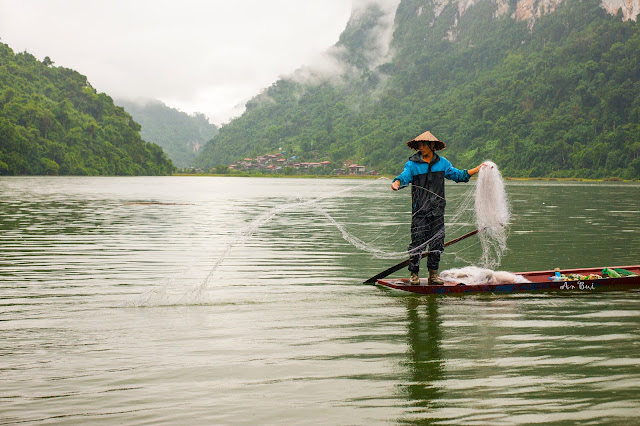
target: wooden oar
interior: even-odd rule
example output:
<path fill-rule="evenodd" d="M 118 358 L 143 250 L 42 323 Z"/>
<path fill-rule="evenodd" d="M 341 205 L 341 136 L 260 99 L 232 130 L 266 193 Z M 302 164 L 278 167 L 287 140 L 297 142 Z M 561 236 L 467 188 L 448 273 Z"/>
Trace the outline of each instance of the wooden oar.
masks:
<path fill-rule="evenodd" d="M 363 283 L 367 284 L 374 283 L 379 279 L 383 278 L 409 265 L 409 259 L 406 260 L 391 267 L 370 278 Z M 480 231 L 477 229 L 447 242 L 443 246 L 447 247 L 458 242 L 474 235 Z M 423 253 L 422 254 L 422 258 L 428 255 L 428 251 Z"/>

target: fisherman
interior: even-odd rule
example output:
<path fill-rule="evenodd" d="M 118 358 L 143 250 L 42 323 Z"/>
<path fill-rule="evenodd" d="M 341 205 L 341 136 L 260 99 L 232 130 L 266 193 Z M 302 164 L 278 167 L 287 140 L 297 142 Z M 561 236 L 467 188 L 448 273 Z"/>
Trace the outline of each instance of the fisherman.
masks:
<path fill-rule="evenodd" d="M 445 229 L 444 218 L 446 201 L 444 178 L 458 182 L 468 182 L 471 176 L 479 172 L 484 163 L 472 169 L 466 170 L 459 170 L 453 167 L 447 159 L 435 153 L 446 148 L 445 144 L 428 131 L 407 142 L 408 147 L 417 151 L 405 165 L 404 171 L 393 180 L 391 187 L 395 191 L 412 184 L 412 206 L 411 243 L 408 248 L 410 256 L 409 267 L 411 285 L 420 285 L 419 271 L 422 252 L 429 246 L 427 261 L 429 285 L 440 285 L 444 283 L 438 276 L 438 271 L 441 254 L 444 250 Z"/>

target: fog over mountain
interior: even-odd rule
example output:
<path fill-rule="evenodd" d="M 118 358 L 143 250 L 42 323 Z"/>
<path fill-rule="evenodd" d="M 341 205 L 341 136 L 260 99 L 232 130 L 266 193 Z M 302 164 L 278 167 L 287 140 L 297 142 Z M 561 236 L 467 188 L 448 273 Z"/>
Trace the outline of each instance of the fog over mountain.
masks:
<path fill-rule="evenodd" d="M 605 0 L 522 0 L 511 2 L 500 0 L 403 0 L 399 2 L 359 2 L 337 43 L 325 52 L 324 60 L 287 74 L 247 102 L 245 114 L 225 126 L 201 151 L 195 163 L 204 168 L 282 149 L 308 160 L 354 161 L 386 173 L 396 172 L 409 154 L 403 142 L 428 129 L 449 142 L 446 157 L 462 163 L 460 167 L 471 167 L 489 157 L 500 161 L 504 172 L 513 176 L 601 177 L 612 176 L 635 178 L 640 176 L 640 108 L 640 32 L 637 20 L 639 0 L 621 2 Z"/>
<path fill-rule="evenodd" d="M 210 124 L 204 114 L 188 114 L 170 107 L 159 101 L 142 101 L 134 102 L 123 100 L 116 100 L 115 103 L 123 107 L 141 126 L 141 136 L 145 141 L 155 143 L 162 147 L 175 166 L 180 168 L 192 166 L 199 149 L 209 140 L 214 137 L 218 130 L 217 126 Z"/>

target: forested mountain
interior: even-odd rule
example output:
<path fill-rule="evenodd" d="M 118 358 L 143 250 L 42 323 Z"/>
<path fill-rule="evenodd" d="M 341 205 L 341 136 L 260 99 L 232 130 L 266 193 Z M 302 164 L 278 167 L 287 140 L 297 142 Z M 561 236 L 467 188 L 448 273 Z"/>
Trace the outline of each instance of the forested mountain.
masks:
<path fill-rule="evenodd" d="M 210 124 L 205 115 L 201 114 L 190 115 L 167 106 L 159 101 L 149 101 L 145 103 L 140 103 L 121 100 L 115 100 L 116 104 L 124 107 L 141 126 L 141 135 L 144 140 L 158 144 L 163 148 L 176 167 L 187 167 L 192 166 L 197 153 L 201 146 L 214 137 L 218 130 L 217 126 Z"/>
<path fill-rule="evenodd" d="M 55 66 L 48 57 L 42 62 L 27 52 L 15 54 L 6 44 L 0 43 L 0 175 L 164 175 L 172 173 L 173 165 L 159 146 L 142 140 L 139 132 L 141 128 L 122 107 L 115 106 L 111 98 L 103 93 L 97 93 L 88 82 L 86 77 L 73 70 Z"/>
<path fill-rule="evenodd" d="M 353 160 L 385 173 L 397 174 L 410 153 L 404 142 L 429 129 L 448 144 L 443 154 L 459 168 L 470 168 L 489 158 L 496 162 L 506 176 L 535 177 L 640 178 L 640 24 L 632 19 L 637 11 L 637 0 L 626 2 L 634 7 L 609 14 L 597 0 L 559 0 L 546 2 L 487 0 L 401 0 L 391 19 L 393 25 L 387 54 L 374 55 L 384 40 L 386 12 L 374 3 L 354 14 L 329 58 L 341 65 L 333 76 L 305 69 L 280 80 L 249 102 L 245 114 L 220 129 L 218 135 L 203 148 L 196 162 L 202 168 L 282 149 L 302 160 L 325 157 L 333 161 Z"/>

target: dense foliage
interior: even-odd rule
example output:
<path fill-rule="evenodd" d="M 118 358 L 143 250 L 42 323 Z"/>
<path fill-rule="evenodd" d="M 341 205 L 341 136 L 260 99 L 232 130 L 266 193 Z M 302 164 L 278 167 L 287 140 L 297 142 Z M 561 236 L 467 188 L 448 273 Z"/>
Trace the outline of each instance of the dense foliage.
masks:
<path fill-rule="evenodd" d="M 217 126 L 210 124 L 205 115 L 201 114 L 190 115 L 169 107 L 158 101 L 150 101 L 146 103 L 138 103 L 121 100 L 116 100 L 117 104 L 123 106 L 141 126 L 141 135 L 143 139 L 160 145 L 171 159 L 176 167 L 187 167 L 193 165 L 197 152 L 206 142 L 214 137 L 218 130 Z"/>
<path fill-rule="evenodd" d="M 28 52 L 15 54 L 7 45 L 0 43 L 0 175 L 165 175 L 173 172 L 173 166 L 159 146 L 142 140 L 140 136 L 140 127 L 123 108 L 115 106 L 111 98 L 103 93 L 98 93 L 88 83 L 86 77 L 70 69 L 55 67 L 48 57 L 41 62 Z"/>
<path fill-rule="evenodd" d="M 362 65 L 362 54 L 355 49 L 367 40 L 365 28 L 375 28 L 376 10 L 372 9 L 368 19 L 360 19 L 361 31 L 345 32 L 338 43 L 347 49 L 348 62 L 359 67 L 357 75 L 348 75 L 340 84 L 327 80 L 321 84 L 282 79 L 248 103 L 245 114 L 220 129 L 218 135 L 205 146 L 196 162 L 203 168 L 269 152 L 281 148 L 303 159 L 325 158 L 334 161 L 353 160 L 388 174 L 398 173 L 410 153 L 404 142 L 429 129 L 449 145 L 444 153 L 458 168 L 471 168 L 487 158 L 496 161 L 506 176 L 531 177 L 640 178 L 640 23 L 609 15 L 601 8 L 598 0 L 566 0 L 555 12 L 539 18 L 530 30 L 527 22 L 514 21 L 511 16 L 516 3 L 511 1 L 511 11 L 496 19 L 494 2 L 480 0 L 458 20 L 458 4 L 446 5 L 438 16 L 426 7 L 424 0 L 402 0 L 396 14 L 392 61 L 371 70 Z"/>

